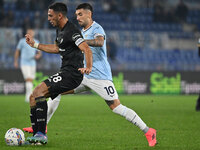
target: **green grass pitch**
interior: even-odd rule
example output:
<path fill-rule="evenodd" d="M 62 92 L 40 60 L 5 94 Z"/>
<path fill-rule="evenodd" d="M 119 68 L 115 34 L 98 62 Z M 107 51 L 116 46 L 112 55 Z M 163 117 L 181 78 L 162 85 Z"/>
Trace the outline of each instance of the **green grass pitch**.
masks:
<path fill-rule="evenodd" d="M 143 132 L 122 117 L 115 114 L 110 110 L 104 101 L 99 96 L 93 95 L 73 95 L 63 96 L 59 107 L 48 125 L 48 144 L 44 146 L 27 146 L 13 147 L 5 145 L 4 136 L 8 128 L 16 127 L 21 129 L 24 127 L 30 126 L 29 109 L 29 105 L 24 102 L 24 95 L 15 95 L 11 96 L 7 96 L 0 96 L 0 149 L 5 150 L 15 150 L 22 149 L 31 150 L 41 149 L 55 150 L 53 149 L 64 150 L 146 150 L 150 149 L 161 150 L 195 150 L 200 149 L 200 112 L 195 112 L 195 107 L 197 95 L 189 96 L 185 95 L 181 96 L 172 96 L 162 95 L 158 96 L 154 95 L 146 95 L 120 96 L 121 103 L 135 110 L 139 116 L 143 119 L 148 126 L 153 127 L 157 130 L 157 135 L 158 145 L 153 148 L 149 147 Z M 26 138 L 31 134 L 25 133 Z"/>

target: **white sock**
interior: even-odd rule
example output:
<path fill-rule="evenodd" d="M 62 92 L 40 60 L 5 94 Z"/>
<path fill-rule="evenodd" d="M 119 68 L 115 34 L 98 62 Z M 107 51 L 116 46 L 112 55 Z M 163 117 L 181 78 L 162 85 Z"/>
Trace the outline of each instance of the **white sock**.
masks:
<path fill-rule="evenodd" d="M 32 92 L 33 84 L 32 82 L 28 81 L 25 83 L 26 90 L 25 101 L 26 102 L 30 103 L 29 102 L 29 98 Z"/>
<path fill-rule="evenodd" d="M 136 113 L 136 112 L 129 108 L 128 108 L 125 106 L 121 104 L 119 105 L 115 108 L 114 107 L 113 112 L 120 115 L 124 117 L 129 121 L 138 127 L 145 133 L 147 132 L 149 128 L 147 126 L 142 120 Z"/>
<path fill-rule="evenodd" d="M 62 95 L 58 95 L 55 99 L 52 100 L 50 97 L 49 100 L 47 102 L 48 107 L 47 116 L 47 125 L 48 123 L 56 110 L 57 109 L 60 102 L 61 96 Z"/>

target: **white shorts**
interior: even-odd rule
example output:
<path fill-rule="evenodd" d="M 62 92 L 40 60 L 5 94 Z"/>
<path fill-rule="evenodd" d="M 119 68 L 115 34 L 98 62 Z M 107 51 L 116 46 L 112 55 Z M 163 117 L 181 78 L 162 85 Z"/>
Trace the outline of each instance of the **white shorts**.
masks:
<path fill-rule="evenodd" d="M 82 82 L 78 87 L 74 89 L 74 92 L 75 94 L 90 90 L 90 89 L 94 91 L 105 100 L 111 101 L 112 100 L 118 99 L 118 95 L 116 90 L 112 81 L 108 80 L 103 80 L 89 79 L 85 77 L 84 77 Z"/>
<path fill-rule="evenodd" d="M 21 66 L 21 70 L 24 78 L 26 81 L 27 78 L 34 79 L 35 79 L 36 67 L 37 66 Z"/>

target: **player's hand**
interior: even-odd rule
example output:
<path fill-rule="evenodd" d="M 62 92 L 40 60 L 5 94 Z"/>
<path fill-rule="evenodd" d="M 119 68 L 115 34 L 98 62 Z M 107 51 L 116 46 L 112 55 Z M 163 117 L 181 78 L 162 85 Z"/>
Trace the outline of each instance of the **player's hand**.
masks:
<path fill-rule="evenodd" d="M 42 55 L 36 54 L 35 57 L 36 60 L 39 60 L 41 56 Z"/>
<path fill-rule="evenodd" d="M 25 35 L 26 39 L 26 43 L 29 44 L 32 48 L 34 45 L 35 41 L 34 41 L 32 36 L 29 34 L 27 34 Z"/>
<path fill-rule="evenodd" d="M 14 62 L 14 67 L 17 68 L 19 67 L 18 62 Z"/>
<path fill-rule="evenodd" d="M 78 69 L 83 75 L 84 73 L 89 74 L 92 70 L 92 68 L 80 68 Z"/>

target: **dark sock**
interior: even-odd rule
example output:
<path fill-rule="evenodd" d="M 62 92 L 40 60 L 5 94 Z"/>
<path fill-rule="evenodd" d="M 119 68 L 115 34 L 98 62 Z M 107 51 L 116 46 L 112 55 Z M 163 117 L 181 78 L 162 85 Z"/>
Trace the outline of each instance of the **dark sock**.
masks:
<path fill-rule="evenodd" d="M 196 111 L 200 111 L 200 94 L 197 100 L 196 107 Z"/>
<path fill-rule="evenodd" d="M 37 120 L 36 115 L 36 106 L 34 107 L 32 107 L 30 111 L 30 115 L 31 123 L 33 131 L 33 135 L 35 135 L 35 134 L 38 130 Z"/>
<path fill-rule="evenodd" d="M 200 105 L 200 94 L 197 101 Z"/>
<path fill-rule="evenodd" d="M 44 101 L 40 101 L 36 103 L 37 108 L 36 111 L 37 120 L 38 130 L 39 131 L 45 134 L 46 127 L 47 117 L 47 102 L 45 99 Z"/>

